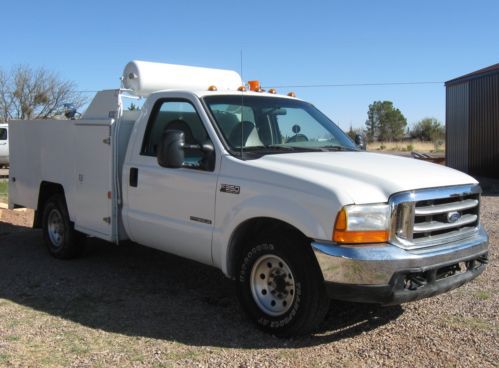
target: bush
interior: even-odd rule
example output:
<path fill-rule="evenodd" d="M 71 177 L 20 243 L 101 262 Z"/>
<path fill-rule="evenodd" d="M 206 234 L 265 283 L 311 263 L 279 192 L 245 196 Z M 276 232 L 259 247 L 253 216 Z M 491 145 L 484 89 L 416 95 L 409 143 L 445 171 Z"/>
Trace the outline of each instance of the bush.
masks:
<path fill-rule="evenodd" d="M 406 150 L 412 152 L 414 150 L 414 146 L 412 144 L 408 144 L 406 148 Z"/>
<path fill-rule="evenodd" d="M 412 138 L 416 138 L 422 141 L 433 141 L 445 138 L 445 126 L 441 122 L 434 118 L 425 118 L 415 124 L 410 134 L 411 134 Z"/>

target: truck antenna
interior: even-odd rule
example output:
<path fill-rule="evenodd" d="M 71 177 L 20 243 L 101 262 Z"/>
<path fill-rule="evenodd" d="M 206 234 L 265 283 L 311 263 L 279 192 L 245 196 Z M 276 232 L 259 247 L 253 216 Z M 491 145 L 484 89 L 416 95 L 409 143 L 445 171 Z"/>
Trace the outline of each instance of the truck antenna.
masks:
<path fill-rule="evenodd" d="M 244 84 L 243 71 L 243 49 L 240 49 L 240 72 L 241 78 L 243 81 Z"/>
<path fill-rule="evenodd" d="M 244 124 L 242 124 L 244 120 L 243 117 L 244 96 L 244 90 L 241 90 L 241 125 L 240 123 L 241 129 L 241 136 L 240 151 L 240 155 L 241 159 L 243 159 L 243 155 L 244 149 L 243 151 L 244 139 Z M 240 72 L 241 78 L 244 84 L 243 71 L 243 50 L 241 47 L 240 52 Z"/>

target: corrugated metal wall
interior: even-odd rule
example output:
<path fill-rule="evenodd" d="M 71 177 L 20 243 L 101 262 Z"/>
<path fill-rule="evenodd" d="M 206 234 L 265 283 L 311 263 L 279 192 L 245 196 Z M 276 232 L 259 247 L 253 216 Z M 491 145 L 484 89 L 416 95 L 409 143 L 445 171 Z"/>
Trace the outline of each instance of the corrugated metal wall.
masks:
<path fill-rule="evenodd" d="M 494 74 L 470 80 L 469 83 L 469 155 L 468 165 L 469 173 L 474 175 L 499 178 L 499 74 Z"/>
<path fill-rule="evenodd" d="M 468 82 L 447 86 L 446 91 L 446 165 L 453 168 L 466 172 L 468 172 L 468 139 L 469 105 L 469 93 Z"/>

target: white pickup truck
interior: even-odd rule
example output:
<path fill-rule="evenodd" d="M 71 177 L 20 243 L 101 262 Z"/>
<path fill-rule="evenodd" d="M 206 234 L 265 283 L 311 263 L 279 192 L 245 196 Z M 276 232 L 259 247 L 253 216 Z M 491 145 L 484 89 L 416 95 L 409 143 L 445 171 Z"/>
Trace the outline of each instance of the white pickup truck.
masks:
<path fill-rule="evenodd" d="M 473 178 L 453 169 L 412 159 L 360 151 L 336 125 L 312 105 L 289 94 L 285 96 L 261 89 L 253 82 L 247 91 L 237 72 L 135 61 L 126 66 L 122 80 L 125 89 L 99 91 L 80 120 L 14 121 L 10 124 L 11 141 L 9 207 L 26 207 L 35 209 L 34 227 L 41 227 L 49 250 L 55 257 L 68 258 L 81 254 L 85 236 L 97 237 L 117 244 L 128 239 L 141 244 L 214 266 L 236 282 L 238 296 L 245 311 L 260 328 L 278 335 L 310 333 L 322 321 L 331 299 L 391 305 L 416 300 L 449 291 L 475 278 L 484 270 L 488 252 L 488 238 L 479 221 L 480 187 Z M 128 111 L 123 104 L 126 97 L 147 97 L 140 111 Z"/>
<path fill-rule="evenodd" d="M 8 124 L 0 124 L 0 168 L 3 166 L 8 166 L 9 164 L 9 150 L 8 129 Z"/>

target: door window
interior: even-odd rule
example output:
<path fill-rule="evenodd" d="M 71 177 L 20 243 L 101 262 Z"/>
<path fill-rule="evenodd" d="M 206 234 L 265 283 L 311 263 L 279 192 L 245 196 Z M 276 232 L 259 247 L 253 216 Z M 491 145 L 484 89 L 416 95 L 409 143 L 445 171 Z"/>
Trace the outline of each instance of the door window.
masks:
<path fill-rule="evenodd" d="M 189 102 L 182 100 L 164 100 L 156 103 L 147 126 L 141 151 L 141 155 L 150 156 L 156 156 L 163 134 L 167 130 L 181 130 L 184 134 L 186 145 L 199 146 L 210 141 L 208 134 L 202 122 L 193 105 Z M 185 157 L 184 166 L 194 168 L 200 168 L 200 164 L 203 157 L 202 149 L 192 148 L 184 148 Z"/>
<path fill-rule="evenodd" d="M 0 128 L 0 140 L 7 140 L 7 129 L 5 128 Z"/>

